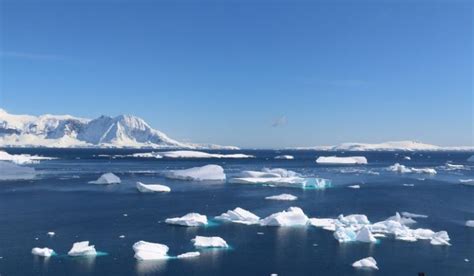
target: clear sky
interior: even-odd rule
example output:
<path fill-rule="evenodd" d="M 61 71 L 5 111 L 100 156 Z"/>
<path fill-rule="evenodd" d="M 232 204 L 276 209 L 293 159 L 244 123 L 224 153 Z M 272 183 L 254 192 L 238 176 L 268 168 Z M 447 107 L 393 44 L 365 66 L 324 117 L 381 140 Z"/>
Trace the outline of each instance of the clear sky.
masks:
<path fill-rule="evenodd" d="M 133 114 L 143 118 L 152 126 L 179 140 L 236 145 L 244 147 L 276 147 L 325 145 L 346 142 L 375 142 L 410 139 L 442 145 L 473 145 L 473 5 L 471 1 L 228 1 L 68 1 L 0 1 L 1 42 L 0 61 L 0 107 L 12 113 L 42 114 L 47 113 L 94 117 L 101 115 Z"/>

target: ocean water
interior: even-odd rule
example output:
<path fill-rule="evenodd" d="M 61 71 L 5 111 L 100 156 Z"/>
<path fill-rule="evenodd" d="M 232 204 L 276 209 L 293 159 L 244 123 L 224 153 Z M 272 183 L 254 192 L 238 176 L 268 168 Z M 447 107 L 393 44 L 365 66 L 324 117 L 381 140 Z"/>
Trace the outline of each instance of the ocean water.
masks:
<path fill-rule="evenodd" d="M 315 163 L 316 156 L 337 154 L 332 152 L 243 150 L 239 152 L 255 155 L 255 159 L 158 159 L 112 158 L 112 156 L 140 152 L 136 150 L 93 150 L 7 149 L 11 153 L 29 153 L 59 158 L 32 165 L 38 173 L 36 179 L 20 181 L 0 181 L 0 275 L 242 275 L 391 275 L 416 275 L 420 272 L 430 275 L 474 275 L 474 229 L 464 226 L 466 220 L 474 220 L 474 187 L 459 185 L 459 179 L 474 178 L 474 164 L 466 161 L 472 153 L 454 152 L 424 152 L 410 153 L 396 152 L 336 153 L 340 155 L 365 155 L 369 161 L 369 165 L 349 166 L 319 165 Z M 301 207 L 309 217 L 336 217 L 340 214 L 366 214 L 372 222 L 383 220 L 399 211 L 426 214 L 429 218 L 419 218 L 413 228 L 429 228 L 435 231 L 446 230 L 450 236 L 452 246 L 432 246 L 428 241 L 406 242 L 387 237 L 376 244 L 353 243 L 339 244 L 333 237 L 332 232 L 313 227 L 267 227 L 220 223 L 205 227 L 189 228 L 166 225 L 163 221 L 167 218 L 197 212 L 212 217 L 239 206 L 263 217 L 285 209 L 291 206 Z M 307 177 L 324 177 L 332 180 L 333 187 L 323 190 L 311 190 L 243 184 L 197 182 L 165 179 L 161 174 L 167 170 L 201 166 L 207 164 L 217 164 L 223 166 L 229 179 L 243 170 L 259 170 L 263 168 L 283 168 L 295 171 Z M 132 246 L 138 240 L 162 243 L 170 247 L 169 255 L 175 255 L 194 250 L 191 240 L 197 235 L 220 236 L 231 245 L 231 249 L 203 250 L 200 257 L 189 259 L 171 259 L 164 261 L 141 262 L 134 260 Z M 103 254 L 94 258 L 73 258 L 65 256 L 73 243 L 87 239 Z M 438 175 L 410 174 L 396 174 L 385 169 L 397 162 L 412 167 L 431 167 L 438 171 Z M 136 181 L 165 184 L 173 190 L 170 194 L 141 194 L 135 188 Z M 113 172 L 123 180 L 119 185 L 91 185 L 86 182 L 97 179 L 103 172 Z M 352 262 L 371 255 L 378 261 L 379 271 L 354 269 Z M 32 248 L 45 246 L 53 249 L 59 254 L 48 259 L 33 256 L 30 252 Z M 265 200 L 265 196 L 288 193 L 298 196 L 298 200 L 289 202 Z M 465 170 L 447 170 L 443 167 L 447 161 L 465 166 Z M 292 154 L 295 160 L 274 160 L 274 155 Z M 346 186 L 360 184 L 362 189 L 351 189 Z M 47 235 L 48 231 L 57 232 L 53 238 Z M 410 156 L 412 160 L 405 160 L 403 156 Z M 415 184 L 409 188 L 402 184 Z"/>

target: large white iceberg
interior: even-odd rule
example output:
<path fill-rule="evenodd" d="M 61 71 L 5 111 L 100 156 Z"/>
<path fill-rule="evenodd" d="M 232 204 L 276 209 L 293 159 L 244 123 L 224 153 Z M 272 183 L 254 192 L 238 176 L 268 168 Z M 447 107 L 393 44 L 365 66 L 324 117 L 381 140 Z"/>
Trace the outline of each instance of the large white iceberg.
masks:
<path fill-rule="evenodd" d="M 271 200 L 290 201 L 293 201 L 298 199 L 298 197 L 290 194 L 282 194 L 278 195 L 264 197 L 266 198 L 264 199 Z"/>
<path fill-rule="evenodd" d="M 165 173 L 165 177 L 173 179 L 189 180 L 198 181 L 223 181 L 227 178 L 222 167 L 218 165 L 214 165 L 206 165 L 202 167 L 196 167 L 187 169 L 179 170 L 171 170 Z"/>
<path fill-rule="evenodd" d="M 165 244 L 154 243 L 143 241 L 138 241 L 140 242 L 136 242 L 133 246 L 133 249 L 135 253 L 134 257 L 138 260 L 142 261 L 151 260 L 161 260 L 169 258 L 170 257 L 166 254 L 169 250 L 168 246 L 164 245 Z"/>
<path fill-rule="evenodd" d="M 366 157 L 362 156 L 339 157 L 336 156 L 321 156 L 317 158 L 316 163 L 321 164 L 367 164 L 367 160 Z"/>
<path fill-rule="evenodd" d="M 437 171 L 435 169 L 431 168 L 410 168 L 405 166 L 398 163 L 396 163 L 393 165 L 388 167 L 388 170 L 391 171 L 399 173 L 414 173 L 429 174 L 433 174 L 431 175 L 437 174 Z"/>
<path fill-rule="evenodd" d="M 89 241 L 81 241 L 83 242 L 78 242 L 74 243 L 72 247 L 68 253 L 69 256 L 93 256 L 97 255 L 97 253 L 94 245 L 89 245 Z"/>
<path fill-rule="evenodd" d="M 54 250 L 46 247 L 42 248 L 36 247 L 32 249 L 31 253 L 34 255 L 45 257 L 49 257 L 53 255 L 55 253 Z"/>
<path fill-rule="evenodd" d="M 136 184 L 137 190 L 143 193 L 147 193 L 164 192 L 170 192 L 171 190 L 168 186 L 157 184 L 144 184 L 140 182 L 137 182 Z"/>
<path fill-rule="evenodd" d="M 229 246 L 225 240 L 220 237 L 214 237 L 196 236 L 195 238 L 191 240 L 196 248 L 228 248 Z"/>
<path fill-rule="evenodd" d="M 293 160 L 294 158 L 294 156 L 290 155 L 277 155 L 279 156 L 275 156 L 274 159 L 278 159 Z"/>
<path fill-rule="evenodd" d="M 96 180 L 94 181 L 89 181 L 90 184 L 117 184 L 121 183 L 121 179 L 119 177 L 112 173 L 106 173 L 102 175 Z"/>
<path fill-rule="evenodd" d="M 228 210 L 227 212 L 215 217 L 215 219 L 223 221 L 227 221 L 236 223 L 247 224 L 247 225 L 251 224 L 255 224 L 259 223 L 260 218 L 256 215 L 251 212 L 246 210 L 239 207 L 238 207 L 233 210 Z"/>
<path fill-rule="evenodd" d="M 378 269 L 376 260 L 372 257 L 368 257 L 363 259 L 362 259 L 355 262 L 351 265 L 355 268 L 367 268 L 379 270 Z"/>
<path fill-rule="evenodd" d="M 151 158 L 155 158 L 159 159 L 164 158 L 180 158 L 184 159 L 191 158 L 207 158 L 230 159 L 236 159 L 253 158 L 256 156 L 238 153 L 239 154 L 222 154 L 208 153 L 200 151 L 182 150 L 177 151 L 157 152 L 140 153 L 136 153 L 131 155 L 132 157 Z"/>
<path fill-rule="evenodd" d="M 18 165 L 11 162 L 4 161 L 0 161 L 0 181 L 17 180 L 27 180 L 34 179 L 36 176 L 36 172 L 34 168 L 23 166 Z"/>
<path fill-rule="evenodd" d="M 308 224 L 309 219 L 304 213 L 302 209 L 298 207 L 291 207 L 284 211 L 275 213 L 261 220 L 260 221 L 260 225 L 265 226 L 304 226 Z"/>
<path fill-rule="evenodd" d="M 19 165 L 30 164 L 34 164 L 39 163 L 40 160 L 49 160 L 56 159 L 51 157 L 46 157 L 34 155 L 24 154 L 10 154 L 4 151 L 0 151 L 0 161 L 9 161 Z"/>
<path fill-rule="evenodd" d="M 181 217 L 169 218 L 165 219 L 165 223 L 170 224 L 184 226 L 189 226 L 193 227 L 198 226 L 204 226 L 208 224 L 207 216 L 206 215 L 202 215 L 198 213 L 189 213 Z"/>

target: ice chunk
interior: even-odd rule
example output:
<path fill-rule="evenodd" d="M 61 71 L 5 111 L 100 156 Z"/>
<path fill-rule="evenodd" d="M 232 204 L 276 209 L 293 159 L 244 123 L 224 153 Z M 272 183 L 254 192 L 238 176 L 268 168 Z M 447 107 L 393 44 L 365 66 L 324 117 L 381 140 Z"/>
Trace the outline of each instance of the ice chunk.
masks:
<path fill-rule="evenodd" d="M 27 180 L 34 179 L 36 176 L 36 172 L 34 168 L 27 167 L 23 166 L 20 166 L 10 162 L 4 161 L 0 161 L 0 181 L 19 180 Z"/>
<path fill-rule="evenodd" d="M 285 211 L 279 212 L 271 215 L 261 220 L 260 224 L 264 226 L 304 226 L 308 224 L 309 219 L 304 213 L 302 209 L 297 207 L 290 207 Z"/>
<path fill-rule="evenodd" d="M 181 217 L 169 218 L 165 220 L 165 223 L 170 224 L 185 226 L 203 226 L 208 224 L 207 216 L 196 213 L 189 213 Z"/>
<path fill-rule="evenodd" d="M 444 167 L 444 169 L 449 171 L 458 170 L 463 170 L 467 168 L 463 165 L 459 165 L 448 163 L 446 163 Z"/>
<path fill-rule="evenodd" d="M 68 253 L 69 256 L 93 256 L 97 255 L 97 253 L 94 245 L 89 245 L 89 241 L 84 241 L 80 242 L 77 242 L 73 244 L 73 246 Z"/>
<path fill-rule="evenodd" d="M 370 222 L 367 217 L 366 215 L 360 214 L 353 214 L 348 216 L 340 215 L 338 216 L 338 220 L 343 224 L 348 226 L 353 225 L 366 225 L 370 224 Z"/>
<path fill-rule="evenodd" d="M 403 186 L 408 187 L 413 187 L 416 185 L 414 184 L 402 184 Z"/>
<path fill-rule="evenodd" d="M 48 232 L 47 234 L 48 236 L 53 237 L 55 234 L 55 232 Z"/>
<path fill-rule="evenodd" d="M 312 226 L 325 229 L 325 230 L 334 231 L 336 230 L 337 219 L 327 218 L 310 218 L 309 221 L 310 225 L 312 225 Z"/>
<path fill-rule="evenodd" d="M 398 163 L 395 163 L 395 164 L 389 167 L 388 168 L 387 170 L 399 173 L 414 173 L 429 174 L 433 174 L 431 175 L 437 174 L 437 171 L 435 169 L 431 168 L 409 168 L 405 166 Z"/>
<path fill-rule="evenodd" d="M 106 173 L 102 175 L 96 180 L 94 181 L 89 181 L 90 184 L 117 184 L 121 183 L 121 179 L 119 177 L 112 173 Z"/>
<path fill-rule="evenodd" d="M 428 216 L 426 215 L 413 213 L 405 212 L 401 212 L 401 214 L 403 217 L 410 218 L 427 218 Z"/>
<path fill-rule="evenodd" d="M 225 248 L 229 247 L 229 246 L 225 240 L 220 237 L 214 237 L 196 236 L 192 241 L 195 247 L 198 248 Z"/>
<path fill-rule="evenodd" d="M 192 258 L 200 256 L 200 252 L 195 251 L 193 252 L 188 252 L 181 254 L 177 255 L 178 260 L 179 259 L 188 258 Z"/>
<path fill-rule="evenodd" d="M 136 184 L 137 190 L 143 193 L 166 192 L 170 192 L 171 190 L 168 186 L 156 184 L 144 184 L 140 182 L 137 182 Z"/>
<path fill-rule="evenodd" d="M 170 257 L 166 254 L 169 250 L 168 246 L 158 243 L 154 243 L 143 241 L 138 241 L 133 245 L 133 249 L 135 253 L 134 257 L 138 260 L 142 261 L 151 260 L 161 260 L 169 258 Z"/>
<path fill-rule="evenodd" d="M 409 156 L 404 156 L 404 159 L 407 160 L 411 160 L 411 157 Z"/>
<path fill-rule="evenodd" d="M 9 161 L 19 165 L 30 164 L 34 164 L 39 163 L 40 160 L 51 160 L 56 158 L 37 156 L 38 155 L 20 154 L 10 154 L 4 151 L 0 151 L 0 160 L 3 161 Z"/>
<path fill-rule="evenodd" d="M 53 249 L 50 249 L 46 247 L 42 248 L 36 247 L 32 249 L 31 253 L 34 255 L 45 257 L 49 257 L 53 255 L 55 253 Z"/>
<path fill-rule="evenodd" d="M 348 188 L 356 189 L 360 189 L 360 185 L 352 185 L 348 186 Z"/>
<path fill-rule="evenodd" d="M 196 167 L 187 169 L 179 170 L 173 170 L 169 171 L 164 175 L 168 178 L 185 180 L 204 181 L 210 180 L 211 181 L 223 181 L 227 178 L 224 173 L 224 169 L 218 165 L 206 165 L 202 167 Z"/>
<path fill-rule="evenodd" d="M 349 227 L 337 227 L 336 230 L 333 235 L 335 239 L 339 241 L 339 243 L 351 242 L 356 240 L 357 233 L 351 228 Z"/>
<path fill-rule="evenodd" d="M 283 159 L 290 160 L 294 159 L 294 156 L 290 155 L 277 155 L 279 156 L 275 156 L 274 159 Z"/>
<path fill-rule="evenodd" d="M 474 220 L 467 220 L 465 224 L 467 227 L 474 227 Z"/>
<path fill-rule="evenodd" d="M 363 226 L 359 231 L 356 236 L 355 239 L 357 241 L 369 243 L 373 243 L 377 241 L 376 239 L 371 232 L 366 226 Z"/>
<path fill-rule="evenodd" d="M 355 262 L 351 265 L 355 268 L 367 268 L 379 270 L 378 269 L 376 260 L 372 257 L 368 257 L 363 259 L 362 259 Z"/>
<path fill-rule="evenodd" d="M 298 199 L 298 197 L 290 194 L 279 194 L 281 195 L 277 195 L 265 197 L 265 199 L 270 200 L 274 200 L 289 201 L 293 201 Z"/>
<path fill-rule="evenodd" d="M 256 215 L 246 210 L 239 207 L 238 207 L 233 210 L 230 210 L 225 213 L 221 214 L 220 216 L 216 216 L 215 219 L 219 220 L 232 222 L 244 224 L 256 224 L 258 223 L 260 218 Z"/>
<path fill-rule="evenodd" d="M 464 185 L 473 186 L 474 186 L 474 179 L 460 179 L 459 182 Z"/>
<path fill-rule="evenodd" d="M 448 233 L 445 231 L 438 231 L 440 232 L 436 232 L 431 238 L 431 239 L 430 243 L 433 245 L 451 245 L 449 242 L 450 239 Z"/>
<path fill-rule="evenodd" d="M 131 155 L 132 157 L 147 158 L 155 158 L 159 159 L 164 158 L 180 158 L 184 159 L 193 158 L 199 158 L 203 159 L 206 158 L 239 159 L 249 158 L 253 158 L 256 156 L 244 154 L 216 154 L 199 151 L 183 150 L 178 151 L 156 152 L 140 153 L 136 153 Z"/>
<path fill-rule="evenodd" d="M 316 163 L 321 164 L 367 164 L 367 160 L 366 157 L 362 156 L 339 157 L 334 156 L 330 156 L 324 157 L 326 156 L 321 156 L 317 158 Z"/>

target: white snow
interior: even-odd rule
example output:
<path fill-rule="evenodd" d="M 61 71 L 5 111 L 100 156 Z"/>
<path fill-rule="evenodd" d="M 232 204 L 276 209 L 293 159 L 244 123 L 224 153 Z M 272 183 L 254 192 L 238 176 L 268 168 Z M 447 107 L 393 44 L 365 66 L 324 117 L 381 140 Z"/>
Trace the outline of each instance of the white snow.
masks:
<path fill-rule="evenodd" d="M 228 248 L 229 246 L 225 240 L 220 237 L 213 236 L 213 237 L 200 236 L 196 236 L 195 238 L 191 240 L 196 248 Z"/>
<path fill-rule="evenodd" d="M 271 200 L 290 201 L 293 201 L 298 199 L 298 197 L 290 194 L 282 194 L 278 195 L 264 197 L 266 198 L 264 199 Z"/>
<path fill-rule="evenodd" d="M 178 260 L 179 259 L 188 258 L 192 258 L 200 256 L 200 252 L 195 251 L 193 252 L 188 252 L 181 254 L 177 255 Z"/>
<path fill-rule="evenodd" d="M 396 163 L 393 165 L 388 167 L 387 170 L 399 173 L 414 173 L 429 174 L 433 175 L 438 173 L 437 172 L 435 169 L 431 168 L 410 168 L 405 166 L 398 163 Z"/>
<path fill-rule="evenodd" d="M 363 259 L 362 259 L 355 262 L 351 265 L 355 268 L 366 268 L 379 270 L 378 269 L 376 260 L 372 257 L 368 257 Z"/>
<path fill-rule="evenodd" d="M 247 224 L 247 225 L 252 224 L 256 224 L 259 222 L 260 218 L 256 215 L 251 212 L 239 207 L 238 207 L 233 210 L 228 210 L 227 212 L 215 217 L 215 219 L 219 220 L 232 222 L 236 223 Z"/>
<path fill-rule="evenodd" d="M 140 182 L 137 182 L 136 184 L 137 190 L 143 193 L 166 192 L 170 192 L 171 190 L 168 186 L 157 184 L 144 184 Z"/>
<path fill-rule="evenodd" d="M 36 176 L 36 172 L 34 168 L 23 166 L 18 165 L 11 162 L 5 161 L 0 161 L 0 181 L 17 180 L 27 180 L 34 179 Z"/>
<path fill-rule="evenodd" d="M 173 179 L 189 180 L 196 181 L 223 181 L 227 178 L 222 167 L 218 165 L 214 165 L 206 165 L 202 167 L 196 167 L 187 169 L 179 170 L 171 170 L 165 173 L 165 177 Z"/>
<path fill-rule="evenodd" d="M 474 220 L 467 220 L 465 224 L 467 227 L 474 227 Z"/>
<path fill-rule="evenodd" d="M 34 255 L 45 257 L 49 257 L 53 255 L 55 253 L 54 250 L 46 247 L 42 248 L 36 247 L 32 249 L 31 253 Z"/>
<path fill-rule="evenodd" d="M 308 224 L 309 220 L 307 216 L 306 216 L 301 208 L 297 207 L 291 207 L 284 211 L 275 213 L 261 220 L 260 221 L 260 225 L 265 226 L 304 226 Z"/>
<path fill-rule="evenodd" d="M 94 245 L 89 245 L 89 241 L 81 241 L 83 242 L 78 242 L 74 243 L 72 247 L 68 253 L 69 256 L 93 256 L 97 255 L 97 253 Z"/>
<path fill-rule="evenodd" d="M 129 156 L 135 157 L 148 158 L 155 158 L 159 159 L 164 158 L 178 158 L 182 159 L 195 158 L 209 159 L 207 158 L 228 159 L 238 159 L 253 158 L 256 156 L 238 153 L 236 154 L 226 154 L 208 153 L 200 151 L 180 150 L 178 151 L 156 152 L 140 153 L 136 153 Z"/>
<path fill-rule="evenodd" d="M 352 185 L 348 186 L 348 188 L 356 189 L 360 189 L 360 185 Z"/>
<path fill-rule="evenodd" d="M 19 165 L 28 164 L 34 164 L 39 163 L 40 160 L 49 160 L 56 159 L 51 157 L 46 157 L 34 155 L 24 154 L 10 154 L 4 151 L 0 151 L 0 161 L 9 161 Z"/>
<path fill-rule="evenodd" d="M 317 158 L 316 163 L 321 164 L 367 164 L 367 160 L 366 157 L 360 156 L 343 157 L 331 156 L 321 156 Z"/>
<path fill-rule="evenodd" d="M 135 253 L 134 257 L 138 260 L 142 261 L 153 260 L 159 260 L 168 259 L 169 257 L 167 254 L 168 250 L 169 252 L 169 247 L 163 244 L 143 241 L 138 241 L 133 245 L 133 249 Z"/>
<path fill-rule="evenodd" d="M 277 155 L 279 156 L 275 156 L 274 159 L 278 159 L 293 160 L 294 158 L 294 156 L 290 155 Z"/>
<path fill-rule="evenodd" d="M 204 226 L 208 224 L 207 216 L 206 215 L 202 215 L 198 213 L 189 213 L 181 217 L 169 218 L 165 219 L 165 223 L 170 224 L 184 226 L 188 226 L 192 227 L 199 226 Z"/>
<path fill-rule="evenodd" d="M 121 183 L 121 179 L 119 177 L 112 173 L 106 173 L 102 175 L 96 180 L 94 181 L 89 181 L 90 184 L 117 184 Z"/>

